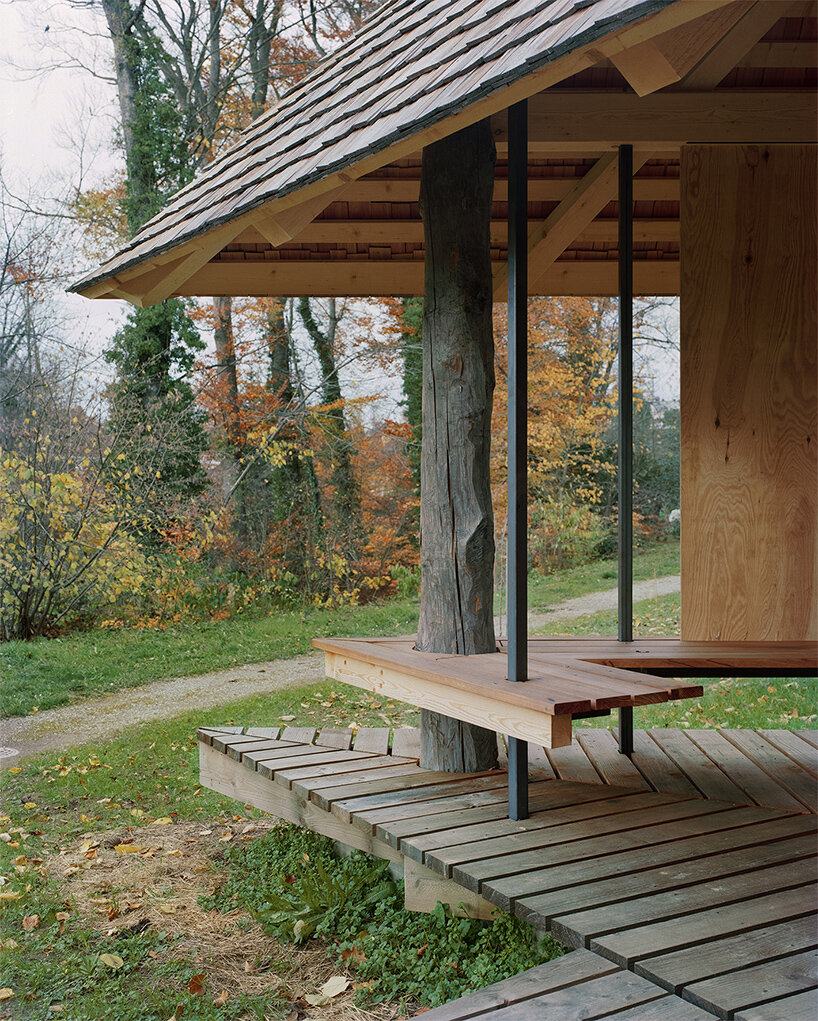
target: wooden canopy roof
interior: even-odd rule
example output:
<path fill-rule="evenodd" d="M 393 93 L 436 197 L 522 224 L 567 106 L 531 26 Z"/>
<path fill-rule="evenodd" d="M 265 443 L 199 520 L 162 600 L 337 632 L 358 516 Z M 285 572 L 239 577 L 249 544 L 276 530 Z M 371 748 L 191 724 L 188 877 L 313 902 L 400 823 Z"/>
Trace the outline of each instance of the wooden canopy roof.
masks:
<path fill-rule="evenodd" d="M 777 143 L 816 141 L 816 3 L 794 0 L 388 0 L 362 30 L 320 64 L 168 204 L 122 251 L 71 289 L 90 297 L 114 297 L 147 306 L 173 295 L 385 295 L 422 293 L 424 248 L 418 198 L 422 146 L 490 116 L 498 151 L 491 243 L 497 296 L 504 296 L 507 225 L 506 107 L 529 98 L 530 291 L 542 294 L 611 294 L 617 292 L 616 145 L 635 145 L 634 286 L 639 293 L 679 293 L 679 147 L 686 142 Z"/>

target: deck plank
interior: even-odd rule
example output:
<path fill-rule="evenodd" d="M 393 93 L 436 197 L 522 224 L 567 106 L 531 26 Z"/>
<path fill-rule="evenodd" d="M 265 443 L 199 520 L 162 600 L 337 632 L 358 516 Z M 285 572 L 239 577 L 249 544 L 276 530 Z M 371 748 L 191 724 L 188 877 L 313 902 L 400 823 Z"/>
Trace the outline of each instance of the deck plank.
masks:
<path fill-rule="evenodd" d="M 630 799 L 618 799 L 632 802 L 626 805 L 615 805 L 609 800 L 604 806 L 610 812 L 604 813 L 595 801 L 591 812 L 586 805 L 578 820 L 571 811 L 550 811 L 539 815 L 540 826 L 529 828 L 522 832 L 505 834 L 499 837 L 474 840 L 443 847 L 425 854 L 424 863 L 434 870 L 450 877 L 453 868 L 464 866 L 471 861 L 484 863 L 493 858 L 501 858 L 521 852 L 548 848 L 593 836 L 600 837 L 624 832 L 631 833 L 635 827 L 652 826 L 667 819 L 669 814 L 674 818 L 678 818 L 678 802 L 673 801 L 672 796 L 650 793 Z M 686 811 L 688 805 L 699 806 L 700 802 L 684 802 Z"/>
<path fill-rule="evenodd" d="M 713 802 L 688 800 L 663 806 L 653 813 L 653 823 L 642 828 L 633 828 L 599 837 L 592 821 L 585 825 L 585 835 L 566 843 L 536 850 L 508 854 L 501 857 L 472 862 L 453 870 L 452 879 L 479 893 L 487 883 L 494 891 L 503 890 L 516 891 L 521 887 L 527 887 L 532 877 L 547 869 L 574 863 L 584 868 L 598 864 L 603 868 L 612 857 L 618 855 L 626 859 L 642 850 L 661 854 L 660 848 L 665 844 L 669 849 L 686 838 L 727 829 L 732 821 L 751 820 L 750 809 L 727 810 Z"/>
<path fill-rule="evenodd" d="M 818 1014 L 818 991 L 814 989 L 759 1006 L 743 1009 L 736 1013 L 734 1021 L 814 1021 Z"/>
<path fill-rule="evenodd" d="M 272 780 L 276 780 L 279 771 L 297 770 L 307 766 L 350 761 L 347 757 L 356 753 L 344 752 L 331 749 L 325 749 L 309 755 L 299 754 L 295 752 L 290 756 L 267 758 L 263 752 L 259 753 L 252 752 L 242 759 L 262 775 Z M 259 759 L 254 758 L 257 754 L 263 756 Z"/>
<path fill-rule="evenodd" d="M 392 741 L 392 754 L 398 756 L 404 756 L 410 758 L 419 758 L 420 754 L 420 732 L 419 728 L 403 728 L 394 731 Z"/>
<path fill-rule="evenodd" d="M 430 783 L 421 785 L 415 780 L 407 778 L 407 783 L 403 788 L 366 795 L 356 795 L 338 798 L 335 791 L 329 798 L 326 791 L 322 796 L 325 801 L 330 802 L 332 812 L 346 821 L 351 821 L 358 813 L 373 809 L 412 805 L 416 803 L 469 794 L 475 790 L 507 790 L 507 781 L 494 775 L 482 777 L 450 780 L 444 778 L 446 774 L 437 777 L 433 774 L 427 774 L 427 778 L 432 778 Z M 365 820 L 362 825 L 370 829 L 369 823 Z"/>
<path fill-rule="evenodd" d="M 796 806 L 794 810 L 806 809 L 813 812 L 817 811 L 816 796 L 818 792 L 818 784 L 814 775 L 803 768 L 785 753 L 761 736 L 751 731 L 734 729 L 722 730 L 723 737 L 747 756 L 775 787 L 770 789 L 771 795 L 777 796 L 775 802 L 771 799 L 760 802 L 781 808 L 786 807 L 784 798 L 777 794 L 776 788 L 783 790 Z M 752 796 L 757 800 L 762 787 L 760 783 L 752 788 Z M 768 790 L 765 783 L 763 791 Z"/>
<path fill-rule="evenodd" d="M 286 726 L 281 735 L 282 739 L 309 745 L 313 743 L 316 734 L 315 728 L 302 726 L 296 727 Z"/>
<path fill-rule="evenodd" d="M 703 796 L 699 790 L 676 764 L 649 735 L 645 730 L 634 730 L 634 749 L 631 760 L 654 790 L 696 797 Z"/>
<path fill-rule="evenodd" d="M 804 741 L 791 731 L 759 729 L 757 733 L 763 738 L 794 761 L 813 776 L 818 777 L 818 750 Z"/>
<path fill-rule="evenodd" d="M 504 911 L 523 899 L 534 895 L 614 877 L 625 877 L 629 874 L 684 863 L 687 869 L 692 859 L 713 855 L 780 839 L 789 834 L 806 832 L 808 818 L 798 816 L 772 820 L 767 817 L 767 811 L 747 806 L 698 818 L 700 833 L 660 844 L 553 866 L 534 868 L 527 872 L 508 877 L 480 879 L 480 892 Z M 536 915 L 517 913 L 536 922 Z"/>
<path fill-rule="evenodd" d="M 748 749 L 753 747 L 753 741 L 730 740 L 727 731 L 707 730 L 686 731 L 687 736 L 727 774 L 745 793 L 748 799 L 758 804 L 789 811 L 804 811 L 805 805 L 795 797 L 748 753 Z M 754 734 L 756 744 L 762 746 L 759 758 L 767 762 L 777 758 L 783 771 L 787 766 L 797 770 L 788 759 Z"/>
<path fill-rule="evenodd" d="M 400 803 L 394 800 L 394 796 L 401 795 L 410 800 L 429 800 L 442 793 L 441 788 L 449 789 L 453 785 L 458 785 L 456 793 L 499 788 L 502 782 L 496 774 L 470 776 L 463 774 L 450 774 L 443 772 L 421 770 L 420 774 L 404 776 L 390 774 L 385 779 L 371 780 L 363 775 L 351 777 L 346 784 L 334 786 L 324 784 L 320 781 L 304 784 L 310 791 L 310 798 L 321 808 L 329 812 L 335 802 L 359 802 L 357 808 L 362 811 L 369 807 L 373 808 L 390 806 Z"/>
<path fill-rule="evenodd" d="M 656 728 L 648 733 L 657 744 L 676 764 L 688 778 L 707 798 L 742 803 L 746 800 L 744 791 L 739 787 L 683 732 L 670 728 Z"/>
<path fill-rule="evenodd" d="M 330 747 L 344 750 L 348 750 L 352 747 L 353 731 L 348 728 L 322 728 L 319 733 L 315 742 L 325 747 Z"/>
<path fill-rule="evenodd" d="M 664 998 L 665 994 L 654 984 L 630 972 L 621 970 L 603 977 L 589 980 L 580 984 L 537 996 L 511 1007 L 502 1008 L 489 1015 L 492 1021 L 545 1021 L 549 1018 L 558 1018 L 562 1021 L 582 1021 L 615 1015 L 619 1017 L 622 1010 Z"/>
<path fill-rule="evenodd" d="M 610 958 L 623 967 L 631 968 L 641 959 L 715 939 L 759 928 L 775 921 L 791 920 L 813 913 L 815 908 L 816 884 L 813 883 L 743 902 L 697 912 L 692 915 L 649 924 L 591 940 L 590 949 Z"/>
<path fill-rule="evenodd" d="M 685 991 L 685 998 L 706 1009 L 732 1012 L 762 1004 L 767 1001 L 783 1000 L 791 994 L 815 989 L 818 985 L 818 955 L 812 950 L 774 961 L 768 962 L 689 986 Z"/>
<path fill-rule="evenodd" d="M 818 730 L 799 730 L 792 732 L 797 736 L 815 748 L 818 748 Z"/>
<path fill-rule="evenodd" d="M 615 788 L 575 786 L 555 781 L 547 783 L 537 781 L 529 787 L 529 804 L 532 815 L 529 819 L 516 823 L 508 818 L 507 793 L 495 792 L 490 801 L 487 793 L 482 802 L 467 806 L 458 805 L 454 811 L 449 811 L 449 804 L 440 803 L 440 811 L 436 814 L 417 814 L 412 817 L 399 819 L 385 818 L 383 813 L 362 813 L 356 818 L 369 823 L 374 821 L 377 834 L 382 834 L 382 840 L 399 841 L 402 848 L 406 841 L 407 852 L 412 858 L 428 849 L 441 845 L 438 839 L 438 833 L 456 831 L 462 827 L 499 827 L 499 832 L 515 832 L 517 826 L 522 829 L 538 825 L 538 813 L 575 805 L 580 806 L 593 802 L 599 804 L 609 799 L 628 795 L 632 792 Z"/>
<path fill-rule="evenodd" d="M 669 868 L 658 862 L 657 867 L 629 872 L 624 864 L 615 884 L 608 876 L 588 880 L 578 885 L 559 888 L 517 900 L 515 914 L 541 927 L 551 924 L 555 918 L 567 913 L 617 905 L 629 900 L 734 875 L 745 874 L 770 865 L 793 862 L 815 855 L 816 835 L 814 827 L 806 831 L 803 817 L 793 816 L 779 824 L 773 832 L 780 838 L 768 843 L 757 844 L 754 839 L 747 845 L 734 849 L 728 846 L 719 853 L 707 855 L 707 847 L 687 848 L 702 855 L 679 863 L 677 867 Z"/>
<path fill-rule="evenodd" d="M 652 789 L 635 764 L 627 756 L 620 753 L 618 743 L 609 729 L 593 729 L 583 730 L 579 727 L 575 732 L 575 737 L 597 771 L 606 783 L 647 790 Z"/>
<path fill-rule="evenodd" d="M 602 778 L 582 747 L 576 744 L 571 744 L 560 748 L 544 750 L 557 776 L 563 780 L 595 784 L 599 784 Z"/>
<path fill-rule="evenodd" d="M 424 862 L 437 871 L 441 870 L 434 861 L 452 863 L 454 853 L 468 854 L 474 848 L 481 848 L 480 857 L 489 857 L 501 848 L 520 849 L 519 838 L 528 838 L 534 831 L 549 830 L 567 823 L 588 820 L 597 821 L 611 815 L 617 815 L 660 804 L 673 796 L 651 793 L 647 795 L 635 792 L 631 794 L 602 800 L 592 798 L 560 808 L 549 804 L 547 812 L 532 806 L 532 814 L 528 819 L 516 821 L 504 817 L 493 822 L 478 822 L 453 828 L 438 828 L 434 832 L 401 840 L 401 847 L 406 854 L 411 849 L 425 856 Z"/>
<path fill-rule="evenodd" d="M 587 951 L 575 951 L 565 956 L 557 958 L 423 1014 L 425 1021 L 460 1021 L 481 1016 L 489 1012 L 495 1018 L 497 1009 L 526 1001 L 536 996 L 570 987 L 582 982 L 616 973 L 620 969 L 609 961 Z"/>
<path fill-rule="evenodd" d="M 386 727 L 359 727 L 355 733 L 353 746 L 356 750 L 386 755 L 389 751 L 390 728 Z"/>
<path fill-rule="evenodd" d="M 590 940 L 642 925 L 687 915 L 716 906 L 737 903 L 775 891 L 782 891 L 807 884 L 816 876 L 816 858 L 810 857 L 798 861 L 756 870 L 727 878 L 719 877 L 703 883 L 637 898 L 624 903 L 558 916 L 552 921 L 552 931 L 557 938 L 571 945 L 588 945 Z"/>
<path fill-rule="evenodd" d="M 777 922 L 748 933 L 743 933 L 689 948 L 650 958 L 636 964 L 636 972 L 678 994 L 685 986 L 759 963 L 815 948 L 818 944 L 815 917 L 806 916 L 792 921 Z"/>

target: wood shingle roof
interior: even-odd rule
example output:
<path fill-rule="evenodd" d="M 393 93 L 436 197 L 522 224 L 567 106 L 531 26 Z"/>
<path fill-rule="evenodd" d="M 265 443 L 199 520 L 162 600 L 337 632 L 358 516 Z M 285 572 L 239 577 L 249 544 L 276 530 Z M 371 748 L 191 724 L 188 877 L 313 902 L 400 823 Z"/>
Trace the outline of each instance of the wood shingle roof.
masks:
<path fill-rule="evenodd" d="M 183 189 L 118 254 L 71 288 L 90 297 L 123 297 L 148 305 L 172 294 L 257 293 L 405 293 L 417 290 L 423 254 L 416 207 L 396 201 L 373 209 L 359 202 L 363 221 L 409 221 L 392 235 L 369 224 L 356 242 L 353 231 L 332 240 L 325 227 L 334 219 L 356 219 L 349 189 L 353 183 L 405 167 L 412 196 L 416 194 L 420 150 L 426 144 L 486 116 L 499 115 L 510 103 L 591 73 L 610 92 L 629 93 L 627 82 L 607 60 L 691 22 L 722 35 L 754 5 L 744 0 L 387 0 L 357 34 L 324 60 L 273 107 L 251 124 L 234 144 Z M 673 200 L 644 210 L 658 225 L 646 233 L 636 259 L 677 262 L 678 251 L 666 218 L 679 215 Z M 596 226 L 563 255 L 563 260 L 610 261 L 617 253 L 605 224 Z M 410 263 L 409 273 L 386 273 L 382 281 L 354 283 L 354 274 L 335 264 L 359 260 Z M 256 272 L 243 284 L 218 272 L 239 262 L 277 264 L 278 279 Z M 675 153 L 658 153 L 644 177 L 675 175 Z M 326 282 L 304 282 L 283 271 L 284 263 L 295 270 L 310 262 Z M 560 177 L 561 159 L 540 159 L 533 176 Z M 503 226 L 493 231 L 494 259 L 504 259 Z M 568 167 L 567 176 L 580 177 L 587 170 L 581 158 Z M 503 129 L 498 126 L 498 172 L 502 175 Z"/>

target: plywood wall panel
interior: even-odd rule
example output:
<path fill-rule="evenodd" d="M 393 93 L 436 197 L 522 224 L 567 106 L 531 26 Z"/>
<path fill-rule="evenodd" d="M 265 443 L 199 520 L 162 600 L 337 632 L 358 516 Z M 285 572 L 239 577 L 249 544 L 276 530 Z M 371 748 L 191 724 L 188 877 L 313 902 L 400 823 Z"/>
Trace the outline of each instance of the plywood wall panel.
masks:
<path fill-rule="evenodd" d="M 817 395 L 816 146 L 689 146 L 682 149 L 681 264 L 682 566 L 682 637 L 688 640 L 801 640 L 818 638 L 816 414 Z"/>

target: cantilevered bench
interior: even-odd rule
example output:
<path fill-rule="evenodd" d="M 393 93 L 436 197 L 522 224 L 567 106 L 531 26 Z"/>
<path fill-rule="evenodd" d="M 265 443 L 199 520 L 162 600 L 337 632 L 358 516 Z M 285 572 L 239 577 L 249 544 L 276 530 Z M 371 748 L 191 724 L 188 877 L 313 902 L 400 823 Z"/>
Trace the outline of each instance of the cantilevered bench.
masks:
<path fill-rule="evenodd" d="M 508 681 L 504 642 L 499 642 L 497 653 L 464 656 L 417 652 L 412 637 L 389 639 L 313 639 L 313 645 L 324 651 L 328 677 L 549 748 L 563 747 L 572 743 L 572 720 L 609 713 L 613 709 L 632 708 L 703 695 L 703 686 L 668 678 L 720 676 L 810 676 L 816 673 L 817 642 L 761 643 L 684 642 L 666 638 L 622 643 L 609 639 L 530 639 L 528 646 L 529 679 L 524 683 Z"/>

